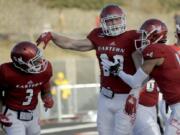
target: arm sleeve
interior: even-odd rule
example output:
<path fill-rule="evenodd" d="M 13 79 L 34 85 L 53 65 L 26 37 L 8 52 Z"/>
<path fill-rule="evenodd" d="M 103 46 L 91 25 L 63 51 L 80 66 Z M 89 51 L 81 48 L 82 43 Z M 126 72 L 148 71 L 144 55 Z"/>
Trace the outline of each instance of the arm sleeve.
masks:
<path fill-rule="evenodd" d="M 162 45 L 149 45 L 149 46 L 145 48 L 143 52 L 143 56 L 144 60 L 148 60 L 152 59 L 161 58 L 165 56 L 165 52 L 163 50 Z"/>
<path fill-rule="evenodd" d="M 0 65 L 0 91 L 4 90 L 7 86 L 5 85 L 7 84 L 5 80 L 6 80 L 5 77 L 6 71 L 3 70 L 3 66 Z"/>
<path fill-rule="evenodd" d="M 43 95 L 47 93 L 50 93 L 51 83 L 50 81 L 53 74 L 53 73 L 52 69 L 53 71 L 52 66 L 50 62 L 49 63 L 46 76 L 47 78 L 46 77 L 46 81 L 41 87 L 41 94 L 43 94 Z"/>
<path fill-rule="evenodd" d="M 50 86 L 50 81 L 49 81 L 43 85 L 41 92 L 41 96 L 42 100 L 45 96 L 48 96 L 46 95 L 53 96 L 51 95 Z"/>
<path fill-rule="evenodd" d="M 119 73 L 119 77 L 133 89 L 134 89 L 138 88 L 142 86 L 144 81 L 145 81 L 148 76 L 140 67 L 134 75 L 132 75 L 128 74 L 123 71 L 120 71 Z"/>
<path fill-rule="evenodd" d="M 45 83 L 42 88 L 42 92 L 46 92 L 45 93 L 50 91 L 50 81 L 49 81 Z"/>
<path fill-rule="evenodd" d="M 87 36 L 87 40 L 88 38 L 94 46 L 96 49 L 97 47 L 96 43 L 98 40 L 98 35 L 100 34 L 100 30 L 96 28 L 97 29 L 93 29 Z"/>
<path fill-rule="evenodd" d="M 5 84 L 5 78 L 3 72 L 4 74 L 2 66 L 0 66 L 0 113 L 2 110 L 3 100 L 4 96 L 3 91 L 4 93 L 5 86 L 6 82 Z"/>

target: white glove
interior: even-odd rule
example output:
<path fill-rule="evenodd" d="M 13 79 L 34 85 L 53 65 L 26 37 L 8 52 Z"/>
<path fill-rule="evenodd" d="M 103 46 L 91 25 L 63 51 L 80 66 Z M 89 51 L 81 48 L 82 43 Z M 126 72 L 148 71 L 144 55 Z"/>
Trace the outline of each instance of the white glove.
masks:
<path fill-rule="evenodd" d="M 107 59 L 102 59 L 102 62 L 101 63 L 105 69 L 111 69 L 109 68 L 115 64 Z"/>
<path fill-rule="evenodd" d="M 106 59 L 102 59 L 101 65 L 102 64 L 103 65 L 103 69 L 108 70 L 112 75 L 117 76 L 118 76 L 118 74 L 122 69 L 122 67 L 121 67 L 119 62 L 114 62 L 114 63 Z"/>

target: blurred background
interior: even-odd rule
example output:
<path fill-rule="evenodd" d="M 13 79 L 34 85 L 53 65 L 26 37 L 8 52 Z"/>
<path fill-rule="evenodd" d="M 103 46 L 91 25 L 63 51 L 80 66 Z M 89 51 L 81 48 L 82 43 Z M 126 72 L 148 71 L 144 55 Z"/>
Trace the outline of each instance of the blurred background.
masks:
<path fill-rule="evenodd" d="M 145 20 L 149 18 L 159 18 L 167 24 L 169 31 L 168 36 L 168 43 L 171 44 L 175 42 L 174 31 L 175 33 L 174 15 L 180 13 L 180 0 L 106 0 L 0 0 L 0 63 L 2 63 L 10 60 L 10 52 L 13 45 L 18 42 L 23 40 L 27 40 L 35 42 L 39 34 L 46 31 L 52 31 L 75 38 L 85 38 L 88 33 L 94 28 L 99 26 L 99 14 L 103 6 L 109 3 L 115 3 L 120 5 L 126 13 L 127 17 L 127 29 L 138 29 Z M 52 79 L 52 93 L 56 101 L 55 107 L 47 112 L 45 112 L 41 102 L 39 106 L 41 114 L 41 118 L 42 122 L 46 122 L 48 120 L 69 121 L 88 121 L 95 122 L 96 116 L 96 112 L 97 96 L 99 92 L 99 72 L 98 65 L 94 51 L 84 52 L 78 52 L 66 50 L 62 50 L 51 43 L 44 51 L 44 56 L 53 63 L 54 75 Z"/>

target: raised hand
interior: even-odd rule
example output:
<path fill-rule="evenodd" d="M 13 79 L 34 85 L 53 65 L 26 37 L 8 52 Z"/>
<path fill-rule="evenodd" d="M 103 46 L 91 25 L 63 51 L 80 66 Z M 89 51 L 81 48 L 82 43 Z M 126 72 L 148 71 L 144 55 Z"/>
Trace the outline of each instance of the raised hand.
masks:
<path fill-rule="evenodd" d="M 101 65 L 102 63 L 103 67 L 104 68 L 109 70 L 110 68 L 113 64 L 114 63 L 106 59 L 102 59 Z"/>
<path fill-rule="evenodd" d="M 37 46 L 43 42 L 44 44 L 43 48 L 44 50 L 51 39 L 52 41 L 52 36 L 51 32 L 47 32 L 43 33 L 39 36 L 37 40 L 36 39 Z"/>

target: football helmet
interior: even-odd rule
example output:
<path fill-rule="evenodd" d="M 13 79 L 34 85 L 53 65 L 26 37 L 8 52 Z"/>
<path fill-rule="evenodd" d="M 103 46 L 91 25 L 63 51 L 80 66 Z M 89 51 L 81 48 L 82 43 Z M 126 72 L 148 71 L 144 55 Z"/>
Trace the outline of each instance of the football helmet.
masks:
<path fill-rule="evenodd" d="M 42 52 L 36 45 L 32 43 L 27 41 L 17 43 L 12 49 L 11 52 L 11 58 L 14 66 L 24 72 L 28 73 L 37 74 L 35 73 L 40 73 L 46 70 L 48 64 L 47 60 L 43 59 L 42 56 L 43 56 Z"/>
<path fill-rule="evenodd" d="M 157 19 L 150 19 L 146 20 L 141 26 L 140 29 L 139 28 L 140 38 L 136 40 L 135 41 L 135 46 L 138 51 L 142 51 L 144 48 L 150 44 L 159 43 L 166 43 L 167 39 L 167 34 L 168 30 L 166 24 L 163 22 Z"/>
<path fill-rule="evenodd" d="M 125 32 L 126 28 L 126 19 L 124 11 L 117 5 L 113 4 L 112 4 L 105 6 L 102 10 L 100 16 L 100 24 L 104 35 L 109 36 L 116 36 L 121 34 Z M 115 23 L 115 24 L 113 23 L 109 25 L 107 22 L 110 21 L 112 21 L 116 19 L 120 19 L 119 22 L 120 23 Z"/>

